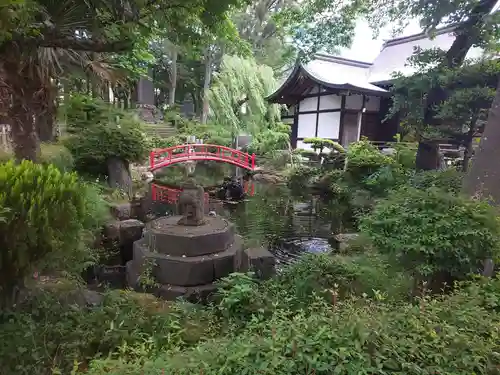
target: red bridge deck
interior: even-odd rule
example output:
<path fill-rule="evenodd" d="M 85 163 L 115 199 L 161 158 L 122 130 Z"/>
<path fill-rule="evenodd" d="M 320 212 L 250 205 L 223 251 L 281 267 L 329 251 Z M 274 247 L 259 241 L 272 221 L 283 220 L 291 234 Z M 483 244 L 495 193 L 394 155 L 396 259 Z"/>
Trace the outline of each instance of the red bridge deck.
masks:
<path fill-rule="evenodd" d="M 248 170 L 255 170 L 255 154 L 251 155 L 247 153 L 227 147 L 218 145 L 202 144 L 186 144 L 184 145 L 179 145 L 163 149 L 156 149 L 150 152 L 150 171 L 154 171 L 177 163 L 189 161 L 210 160 L 221 162 L 229 163 Z"/>

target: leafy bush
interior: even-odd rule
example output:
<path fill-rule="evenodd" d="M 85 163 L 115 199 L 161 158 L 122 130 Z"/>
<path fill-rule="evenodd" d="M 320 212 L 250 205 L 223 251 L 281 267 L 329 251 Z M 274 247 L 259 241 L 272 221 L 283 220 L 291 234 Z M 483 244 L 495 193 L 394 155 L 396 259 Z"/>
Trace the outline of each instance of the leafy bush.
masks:
<path fill-rule="evenodd" d="M 383 154 L 373 144 L 366 140 L 362 140 L 357 142 L 350 144 L 347 150 L 347 162 L 346 169 L 355 179 L 359 180 L 372 174 L 382 167 L 395 164 L 395 160 L 391 157 Z"/>
<path fill-rule="evenodd" d="M 68 132 L 73 133 L 77 133 L 97 124 L 106 124 L 112 122 L 116 122 L 117 119 L 122 118 L 126 116 L 126 112 L 111 105 L 98 98 L 93 98 L 88 95 L 77 94 L 72 96 L 67 100 L 66 100 L 61 108 L 65 116 L 65 121 L 68 125 L 67 126 Z"/>
<path fill-rule="evenodd" d="M 107 292 L 101 304 L 90 309 L 80 305 L 81 292 L 70 286 L 61 286 L 48 290 L 36 290 L 31 298 L 13 311 L 2 313 L 0 321 L 0 339 L 3 344 L 0 350 L 0 373 L 5 374 L 13 374 L 26 375 L 30 374 L 51 375 L 55 373 L 68 374 L 73 367 L 74 361 L 80 362 L 83 368 L 90 359 L 114 353 L 127 360 L 138 360 L 157 355 L 162 352 L 183 347 L 193 342 L 197 342 L 207 331 L 204 315 L 200 316 L 196 310 L 184 310 L 181 305 L 170 307 L 166 302 L 139 295 L 133 292 Z"/>
<path fill-rule="evenodd" d="M 106 123 L 98 124 L 84 129 L 71 137 L 67 141 L 67 146 L 75 158 L 75 166 L 78 172 L 94 175 L 99 175 L 106 174 L 107 170 L 106 165 L 107 160 L 112 157 L 120 158 L 128 162 L 140 162 L 144 160 L 150 151 L 150 145 L 142 128 L 141 123 L 133 118 L 125 118 L 119 123 Z"/>
<path fill-rule="evenodd" d="M 319 153 L 322 154 L 322 151 L 326 148 L 331 150 L 332 151 L 336 151 L 340 153 L 345 153 L 345 150 L 340 144 L 329 139 L 317 138 L 306 138 L 302 141 L 306 144 L 310 144 L 314 150 L 319 150 Z"/>
<path fill-rule="evenodd" d="M 306 192 L 311 185 L 314 178 L 318 177 L 321 173 L 321 169 L 317 168 L 304 166 L 300 165 L 291 169 L 289 172 L 288 185 L 293 192 L 302 193 Z"/>
<path fill-rule="evenodd" d="M 64 146 L 60 144 L 47 144 L 41 143 L 41 162 L 45 164 L 52 164 L 56 167 L 62 172 L 69 172 L 73 170 L 74 166 L 74 160 L 72 155 L 70 151 Z"/>
<path fill-rule="evenodd" d="M 80 238 L 85 211 L 84 191 L 75 174 L 67 173 L 62 173 L 52 165 L 46 166 L 25 161 L 18 165 L 11 161 L 0 166 L 0 207 L 8 210 L 5 216 L 6 221 L 0 224 L 0 247 L 2 251 L 0 262 L 0 287 L 4 297 L 8 299 L 12 292 L 33 269 L 36 264 L 41 261 L 49 254 L 56 252 L 71 252 L 78 244 Z"/>
<path fill-rule="evenodd" d="M 361 232 L 366 233 L 378 249 L 392 257 L 396 262 L 419 278 L 435 280 L 441 277 L 455 279 L 464 279 L 468 273 L 476 271 L 481 261 L 487 258 L 497 258 L 499 254 L 500 228 L 495 210 L 485 203 L 450 194 L 434 188 L 426 190 L 407 188 L 394 192 L 389 198 L 378 203 L 371 214 L 363 218 L 361 224 Z"/>
<path fill-rule="evenodd" d="M 424 190 L 434 187 L 455 194 L 459 193 L 462 185 L 463 173 L 453 168 L 449 168 L 449 169 L 433 171 L 426 171 L 415 173 L 413 177 L 410 179 L 410 183 L 413 187 Z"/>
<path fill-rule="evenodd" d="M 168 353 L 152 358 L 144 363 L 128 363 L 123 360 L 93 361 L 88 375 L 128 375 L 186 374 L 201 373 L 209 375 L 256 374 L 316 374 L 320 375 L 341 374 L 367 374 L 380 375 L 393 374 L 422 375 L 441 374 L 445 375 L 498 374 L 499 358 L 497 354 L 497 339 L 499 331 L 495 323 L 500 317 L 498 311 L 485 302 L 500 299 L 500 285 L 497 280 L 490 288 L 486 299 L 481 287 L 473 286 L 460 291 L 450 297 L 442 297 L 432 300 L 425 298 L 414 304 L 405 303 L 396 305 L 386 303 L 381 295 L 373 300 L 362 298 L 339 299 L 334 305 L 314 299 L 307 309 L 301 310 L 292 316 L 285 310 L 279 310 L 267 319 L 250 321 L 242 333 L 205 341 L 191 349 L 176 353 Z"/>

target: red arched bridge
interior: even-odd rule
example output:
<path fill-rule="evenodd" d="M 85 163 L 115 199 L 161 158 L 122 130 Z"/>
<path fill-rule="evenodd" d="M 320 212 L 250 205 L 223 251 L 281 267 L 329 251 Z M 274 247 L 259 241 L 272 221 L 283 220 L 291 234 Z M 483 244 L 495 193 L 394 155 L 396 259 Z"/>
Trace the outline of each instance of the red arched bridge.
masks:
<path fill-rule="evenodd" d="M 255 154 L 251 155 L 247 153 L 227 147 L 218 145 L 202 144 L 184 144 L 161 149 L 156 149 L 150 152 L 150 171 L 154 171 L 178 163 L 190 161 L 199 161 L 208 160 L 229 163 L 248 170 L 255 170 Z"/>
<path fill-rule="evenodd" d="M 181 189 L 172 188 L 153 183 L 151 185 L 152 200 L 167 203 L 175 203 L 177 202 L 182 191 Z M 245 180 L 244 185 L 244 192 L 252 197 L 254 194 L 254 184 Z M 205 204 L 209 204 L 209 195 L 206 191 L 204 195 L 205 200 Z"/>

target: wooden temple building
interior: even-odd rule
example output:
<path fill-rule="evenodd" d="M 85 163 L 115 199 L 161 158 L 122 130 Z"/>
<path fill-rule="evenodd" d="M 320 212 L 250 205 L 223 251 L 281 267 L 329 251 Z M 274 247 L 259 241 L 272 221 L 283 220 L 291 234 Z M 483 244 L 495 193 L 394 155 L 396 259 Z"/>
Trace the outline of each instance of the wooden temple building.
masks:
<path fill-rule="evenodd" d="M 385 142 L 391 141 L 398 132 L 399 120 L 396 116 L 384 122 L 391 105 L 391 97 L 390 88 L 393 81 L 393 74 L 398 72 L 408 76 L 416 72 L 406 63 L 416 47 L 424 49 L 437 48 L 448 49 L 454 41 L 453 26 L 437 30 L 432 40 L 424 33 L 393 39 L 385 42 L 379 54 L 373 62 L 362 62 L 325 54 L 319 54 L 306 64 L 297 63 L 290 74 L 276 91 L 267 98 L 268 102 L 284 104 L 288 108 L 282 116 L 282 122 L 292 125 L 291 142 L 294 148 L 310 149 L 309 145 L 302 143 L 305 138 L 316 137 L 334 140 L 346 146 L 364 136 L 373 141 Z M 482 55 L 482 49 L 472 48 L 466 58 L 476 58 Z"/>

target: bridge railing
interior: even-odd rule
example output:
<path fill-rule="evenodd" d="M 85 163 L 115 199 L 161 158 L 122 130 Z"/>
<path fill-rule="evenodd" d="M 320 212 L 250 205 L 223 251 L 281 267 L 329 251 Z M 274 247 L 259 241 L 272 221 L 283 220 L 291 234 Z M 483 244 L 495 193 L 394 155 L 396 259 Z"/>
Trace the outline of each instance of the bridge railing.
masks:
<path fill-rule="evenodd" d="M 158 201 L 172 204 L 177 202 L 182 192 L 182 188 L 175 188 L 164 186 L 158 184 L 152 183 L 151 186 L 151 193 L 153 201 Z M 243 188 L 245 193 L 251 196 L 255 195 L 255 185 L 251 182 L 245 181 Z M 204 198 L 205 204 L 209 204 L 209 194 L 205 191 Z"/>
<path fill-rule="evenodd" d="M 152 170 L 157 168 L 160 166 L 166 166 L 179 160 L 215 160 L 226 161 L 251 169 L 255 169 L 255 154 L 250 155 L 250 154 L 224 146 L 208 144 L 184 144 L 161 149 L 156 149 L 150 152 L 150 167 Z"/>

